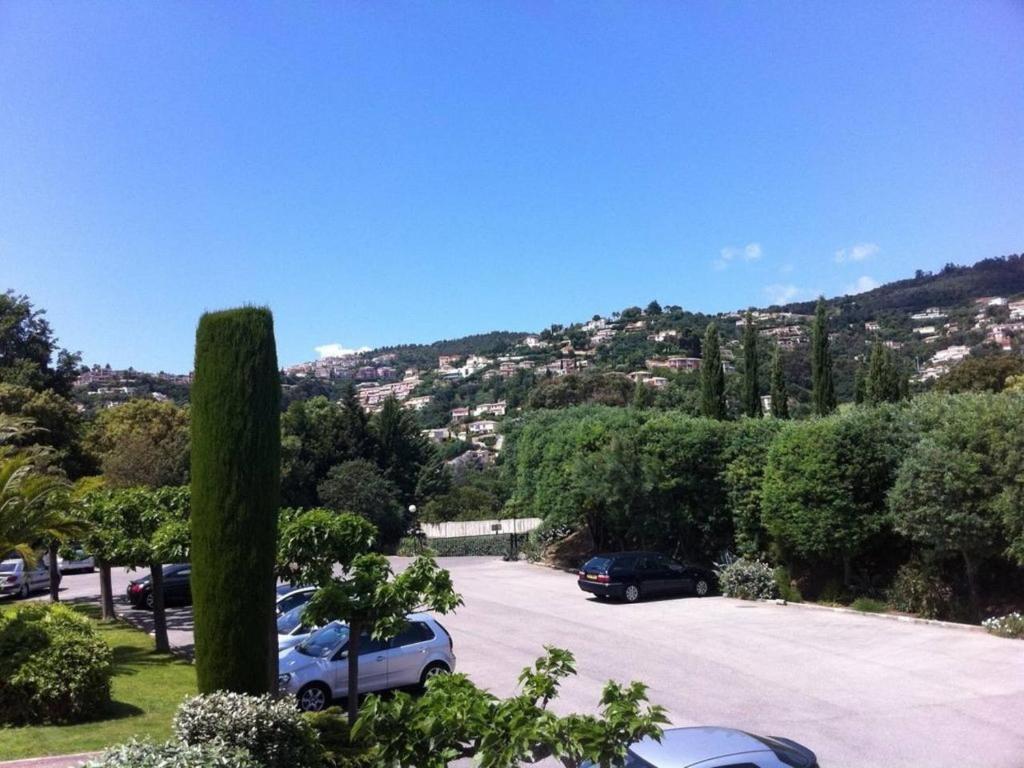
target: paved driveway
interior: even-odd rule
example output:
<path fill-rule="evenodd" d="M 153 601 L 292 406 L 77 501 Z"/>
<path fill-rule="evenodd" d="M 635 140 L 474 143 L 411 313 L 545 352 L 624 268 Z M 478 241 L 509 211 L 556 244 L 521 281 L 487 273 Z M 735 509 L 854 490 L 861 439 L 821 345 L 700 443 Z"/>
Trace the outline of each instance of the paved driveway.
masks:
<path fill-rule="evenodd" d="M 517 674 L 551 643 L 575 652 L 580 675 L 565 684 L 558 709 L 594 710 L 602 684 L 608 679 L 647 681 L 652 700 L 667 707 L 674 725 L 717 724 L 791 737 L 815 749 L 825 768 L 867 768 L 897 766 L 1020 768 L 1024 765 L 1024 644 L 975 632 L 890 621 L 879 618 L 717 598 L 663 600 L 632 605 L 600 603 L 581 594 L 572 575 L 520 563 L 506 563 L 490 558 L 453 558 L 444 560 L 467 604 L 454 615 L 441 619 L 454 636 L 459 669 L 500 696 L 514 692 Z M 96 596 L 97 576 L 68 576 L 64 583 L 64 598 Z M 171 610 L 172 643 L 191 644 L 191 617 L 188 608 Z M 115 590 L 121 593 L 130 575 L 115 575 Z"/>

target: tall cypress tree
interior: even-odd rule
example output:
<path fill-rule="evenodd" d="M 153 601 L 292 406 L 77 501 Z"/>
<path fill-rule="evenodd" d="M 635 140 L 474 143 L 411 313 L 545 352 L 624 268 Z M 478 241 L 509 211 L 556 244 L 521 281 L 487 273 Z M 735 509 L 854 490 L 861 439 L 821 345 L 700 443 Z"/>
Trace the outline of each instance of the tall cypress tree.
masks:
<path fill-rule="evenodd" d="M 758 379 L 757 333 L 750 310 L 746 312 L 743 342 L 744 368 L 743 389 L 743 413 L 750 417 L 758 417 L 762 416 L 762 410 Z"/>
<path fill-rule="evenodd" d="M 781 352 L 777 345 L 773 353 L 771 373 L 771 415 L 777 418 L 789 419 L 788 400 L 788 393 L 782 365 Z"/>
<path fill-rule="evenodd" d="M 248 307 L 202 315 L 196 334 L 195 378 L 191 393 L 192 423 L 192 588 L 195 616 L 196 669 L 199 692 L 221 690 L 258 694 L 276 690 L 277 660 L 274 600 L 274 574 L 280 482 L 280 386 L 271 311 L 263 308 Z"/>
<path fill-rule="evenodd" d="M 902 398 L 901 373 L 901 368 L 894 353 L 879 342 L 875 342 L 870 358 L 867 379 L 865 386 L 865 401 L 870 404 L 875 405 L 886 402 L 897 402 Z"/>
<path fill-rule="evenodd" d="M 812 406 L 815 414 L 824 416 L 834 411 L 837 405 L 833 379 L 832 360 L 828 335 L 828 323 L 824 298 L 820 297 L 817 303 L 814 322 L 812 328 Z"/>
<path fill-rule="evenodd" d="M 724 419 L 726 415 L 724 371 L 722 365 L 719 334 L 717 327 L 714 323 L 709 323 L 706 330 L 703 341 L 701 372 L 701 412 L 706 417 L 720 420 Z"/>
<path fill-rule="evenodd" d="M 866 380 L 863 363 L 859 363 L 855 370 L 854 381 L 854 402 L 859 405 L 865 403 L 866 399 Z"/>

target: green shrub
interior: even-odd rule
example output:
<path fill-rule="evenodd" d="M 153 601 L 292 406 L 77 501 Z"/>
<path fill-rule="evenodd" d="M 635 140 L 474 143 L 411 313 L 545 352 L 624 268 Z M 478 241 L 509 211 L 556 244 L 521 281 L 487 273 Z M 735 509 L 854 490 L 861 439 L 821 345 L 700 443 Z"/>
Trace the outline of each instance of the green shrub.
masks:
<path fill-rule="evenodd" d="M 421 538 L 414 536 L 407 536 L 400 539 L 396 549 L 396 555 L 406 557 L 414 557 L 423 554 L 430 554 L 436 556 L 436 552 L 427 544 L 428 540 L 425 537 Z"/>
<path fill-rule="evenodd" d="M 0 615 L 0 723 L 67 723 L 83 721 L 103 714 L 110 701 L 110 681 L 113 673 L 111 649 L 96 632 L 87 618 L 62 605 L 26 605 Z"/>
<path fill-rule="evenodd" d="M 231 747 L 245 749 L 262 768 L 313 768 L 320 763 L 320 752 L 312 726 L 301 715 L 291 699 L 276 700 L 268 695 L 256 696 L 225 692 L 218 692 L 188 698 L 180 706 L 174 718 L 173 726 L 175 734 L 184 744 L 199 745 L 219 742 Z"/>
<path fill-rule="evenodd" d="M 453 556 L 505 556 L 510 552 L 511 538 L 510 534 L 496 534 L 492 535 L 437 539 L 429 539 L 429 547 L 438 557 Z"/>
<path fill-rule="evenodd" d="M 373 744 L 363 743 L 358 739 L 353 743 L 351 731 L 345 711 L 337 707 L 330 707 L 321 712 L 303 714 L 304 718 L 308 721 L 315 733 L 322 752 L 323 762 L 330 768 L 378 768 L 380 764 L 379 748 Z"/>
<path fill-rule="evenodd" d="M 207 744 L 188 745 L 174 741 L 157 744 L 134 740 L 108 749 L 100 758 L 85 763 L 84 768 L 259 768 L 245 750 L 215 742 Z"/>
<path fill-rule="evenodd" d="M 990 633 L 1004 637 L 1018 639 L 1024 639 L 1024 616 L 1019 612 L 1015 612 L 999 617 L 993 617 L 985 620 L 981 623 Z"/>
<path fill-rule="evenodd" d="M 777 566 L 773 573 L 776 586 L 780 597 L 788 602 L 795 603 L 803 602 L 803 598 L 799 589 L 794 582 L 788 569 L 784 566 Z"/>
<path fill-rule="evenodd" d="M 895 610 L 918 615 L 924 618 L 947 618 L 955 613 L 954 591 L 950 585 L 944 581 L 940 572 L 935 566 L 913 559 L 899 568 L 889 591 L 889 603 Z"/>
<path fill-rule="evenodd" d="M 840 580 L 833 578 L 828 578 L 822 587 L 817 597 L 817 602 L 829 604 L 845 604 L 850 602 L 849 595 L 847 590 Z"/>
<path fill-rule="evenodd" d="M 198 689 L 203 692 L 228 690 L 257 694 L 273 690 L 277 671 L 277 650 L 269 629 L 274 619 L 274 573 L 280 488 L 280 385 L 271 312 L 266 309 L 248 307 L 202 315 L 196 333 L 194 384 L 191 391 L 191 419 L 192 588 L 195 610 L 195 660 Z"/>
<path fill-rule="evenodd" d="M 779 596 L 773 570 L 771 566 L 765 562 L 739 559 L 717 570 L 719 588 L 725 596 L 748 600 L 771 599 Z"/>
<path fill-rule="evenodd" d="M 882 613 L 888 610 L 887 604 L 881 601 L 872 598 L 864 597 L 859 597 L 850 604 L 850 607 L 855 610 L 870 613 Z"/>

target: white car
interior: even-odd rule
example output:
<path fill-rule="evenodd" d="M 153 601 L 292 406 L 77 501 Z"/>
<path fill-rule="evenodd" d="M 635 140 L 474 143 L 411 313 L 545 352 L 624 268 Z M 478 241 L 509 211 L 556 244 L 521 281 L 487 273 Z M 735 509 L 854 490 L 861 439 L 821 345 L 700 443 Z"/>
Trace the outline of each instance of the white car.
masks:
<path fill-rule="evenodd" d="M 317 588 L 310 586 L 299 586 L 283 584 L 277 586 L 276 590 L 277 594 L 276 601 L 276 614 L 280 616 L 299 606 L 304 606 L 312 597 Z"/>
<path fill-rule="evenodd" d="M 27 568 L 25 563 L 20 557 L 0 561 L 0 595 L 18 596 L 25 599 L 33 592 L 49 589 L 49 569 L 41 558 L 34 568 Z"/>
<path fill-rule="evenodd" d="M 80 572 L 90 572 L 94 571 L 96 566 L 94 557 L 85 552 L 83 548 L 76 543 L 71 546 L 71 556 L 66 558 L 59 554 L 57 562 L 61 573 Z"/>
<path fill-rule="evenodd" d="M 452 639 L 446 629 L 432 617 L 424 614 L 410 614 L 404 631 L 390 640 L 377 640 L 367 635 L 361 635 L 359 661 L 359 693 L 423 684 L 433 676 L 454 672 L 455 666 Z M 333 698 L 344 697 L 347 693 L 347 651 L 349 632 L 348 625 L 335 621 L 311 633 L 303 642 L 279 654 L 279 692 L 295 696 L 300 709 L 307 711 L 320 711 L 329 706 Z"/>
<path fill-rule="evenodd" d="M 278 645 L 279 652 L 292 648 L 305 640 L 314 628 L 303 623 L 302 616 L 307 604 L 302 603 L 278 616 L 277 621 Z"/>

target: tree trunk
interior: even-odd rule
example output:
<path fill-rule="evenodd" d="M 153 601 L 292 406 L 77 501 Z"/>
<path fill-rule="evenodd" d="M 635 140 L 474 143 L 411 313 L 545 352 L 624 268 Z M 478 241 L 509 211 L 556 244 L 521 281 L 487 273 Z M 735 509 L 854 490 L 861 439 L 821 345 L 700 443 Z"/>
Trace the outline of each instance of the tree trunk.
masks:
<path fill-rule="evenodd" d="M 158 652 L 169 652 L 170 648 L 167 631 L 163 582 L 162 564 L 157 563 L 150 563 L 151 582 L 150 586 L 153 599 L 153 616 L 155 647 Z"/>
<path fill-rule="evenodd" d="M 976 621 L 980 619 L 980 603 L 977 588 L 977 564 L 973 557 L 965 551 L 963 555 L 966 576 L 968 587 L 972 618 Z"/>
<path fill-rule="evenodd" d="M 101 606 L 101 619 L 105 621 L 113 621 L 116 617 L 113 599 L 111 573 L 111 567 L 107 562 L 99 561 L 99 566 Z"/>
<path fill-rule="evenodd" d="M 49 575 L 49 588 L 50 598 L 52 602 L 59 602 L 60 598 L 59 595 L 60 573 L 59 565 L 57 560 L 58 552 L 58 543 L 55 541 L 50 541 L 48 548 L 48 555 L 49 561 L 48 565 Z"/>
<path fill-rule="evenodd" d="M 361 626 L 356 622 L 349 622 L 350 633 L 348 645 L 348 667 L 347 706 L 348 720 L 350 725 L 354 724 L 358 716 L 359 676 L 359 670 L 358 666 L 360 645 Z"/>

